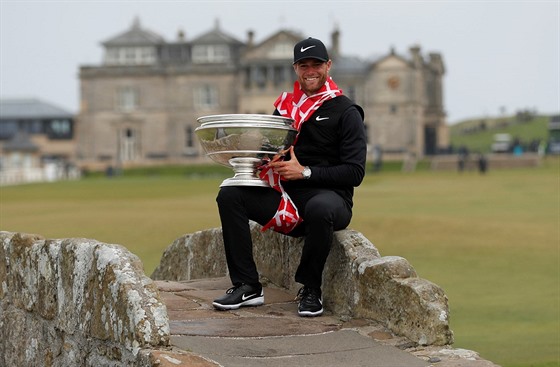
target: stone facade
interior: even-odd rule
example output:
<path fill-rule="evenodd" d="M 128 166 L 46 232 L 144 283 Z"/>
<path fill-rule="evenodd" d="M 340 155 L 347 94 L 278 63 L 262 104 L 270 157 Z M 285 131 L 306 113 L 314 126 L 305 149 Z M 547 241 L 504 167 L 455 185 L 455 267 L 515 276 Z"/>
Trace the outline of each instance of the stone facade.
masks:
<path fill-rule="evenodd" d="M 305 35 L 282 29 L 259 43 L 255 43 L 253 33 L 249 31 L 247 42 L 242 42 L 222 31 L 217 23 L 213 30 L 189 41 L 181 32 L 176 41 L 170 42 L 141 27 L 137 19 L 130 30 L 103 43 L 105 52 L 103 65 L 80 66 L 80 94 L 81 106 L 77 121 L 78 158 L 82 165 L 101 164 L 119 165 L 175 161 L 188 162 L 204 156 L 194 131 L 198 125 L 195 119 L 204 115 L 242 113 L 270 114 L 273 110 L 273 103 L 282 91 L 291 91 L 295 76 L 292 67 L 293 45 Z M 431 53 L 427 60 L 421 55 L 419 46 L 412 47 L 408 58 L 392 52 L 372 62 L 339 53 L 339 30 L 334 30 L 329 51 L 334 63 L 331 74 L 343 92 L 365 109 L 369 146 L 379 146 L 387 154 L 424 156 L 446 149 L 449 143 L 443 99 L 443 85 L 444 65 L 440 54 Z"/>
<path fill-rule="evenodd" d="M 444 148 L 449 141 L 443 106 L 442 77 L 444 73 L 444 67 L 440 54 L 431 53 L 428 63 L 423 59 L 418 46 L 410 48 L 411 59 L 407 60 L 397 54 L 392 50 L 390 54 L 373 63 L 373 76 L 366 82 L 367 94 L 372 96 L 372 103 L 366 104 L 366 115 L 374 116 L 375 121 L 372 125 L 374 141 L 386 151 L 391 152 L 409 152 L 419 156 L 437 153 L 439 148 Z"/>

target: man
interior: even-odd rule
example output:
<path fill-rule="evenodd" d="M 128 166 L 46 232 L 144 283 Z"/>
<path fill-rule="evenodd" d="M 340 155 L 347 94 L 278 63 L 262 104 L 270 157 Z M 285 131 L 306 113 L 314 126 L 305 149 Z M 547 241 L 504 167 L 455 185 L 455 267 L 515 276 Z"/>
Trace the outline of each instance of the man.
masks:
<path fill-rule="evenodd" d="M 233 287 L 213 302 L 214 307 L 221 310 L 230 310 L 245 306 L 257 306 L 264 304 L 264 296 L 253 256 L 249 220 L 255 221 L 268 228 L 296 237 L 305 236 L 300 262 L 294 279 L 303 285 L 299 292 L 298 315 L 303 316 L 317 316 L 323 314 L 322 295 L 322 274 L 333 239 L 333 232 L 347 227 L 351 221 L 354 188 L 360 184 L 365 174 L 366 142 L 362 108 L 343 95 L 329 75 L 332 64 L 325 46 L 320 40 L 309 38 L 295 44 L 293 68 L 297 76 L 293 93 L 283 93 L 275 103 L 275 114 L 295 119 L 294 126 L 299 132 L 295 143 L 286 153 L 285 157 L 276 156 L 261 172 L 261 178 L 267 178 L 275 189 L 261 187 L 222 187 L 218 195 L 217 200 L 222 226 L 226 258 Z M 274 177 L 280 178 L 280 185 L 274 184 Z M 281 209 L 289 208 L 289 216 Z"/>

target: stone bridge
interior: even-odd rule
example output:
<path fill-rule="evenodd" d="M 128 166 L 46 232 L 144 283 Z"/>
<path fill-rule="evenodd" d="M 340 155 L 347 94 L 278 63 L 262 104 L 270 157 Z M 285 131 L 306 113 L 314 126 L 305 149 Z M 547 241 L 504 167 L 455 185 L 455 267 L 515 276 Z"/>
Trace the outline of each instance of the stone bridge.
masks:
<path fill-rule="evenodd" d="M 224 277 L 227 271 L 220 228 L 216 228 L 181 236 L 165 250 L 159 265 L 150 278 L 145 275 L 140 260 L 121 246 L 83 238 L 47 239 L 31 234 L 0 232 L 0 366 L 172 366 L 162 362 L 161 355 L 171 351 L 168 312 L 155 280 L 180 281 Z M 411 265 L 402 257 L 382 257 L 373 244 L 358 232 L 348 229 L 336 233 L 331 253 L 325 268 L 323 289 L 326 310 L 342 319 L 364 318 L 378 321 L 394 334 L 421 346 L 439 346 L 452 351 L 453 334 L 449 327 L 449 314 L 447 298 L 441 288 L 425 279 L 419 278 Z M 256 262 L 265 282 L 291 291 L 297 288 L 293 278 L 302 246 L 300 240 L 269 232 L 261 232 L 259 225 L 252 223 Z"/>
<path fill-rule="evenodd" d="M 419 277 L 406 259 L 394 256 L 381 257 L 375 246 L 360 233 L 349 229 L 336 232 L 333 246 L 325 267 L 323 279 L 323 296 L 326 308 L 343 317 L 371 318 L 381 322 L 397 334 L 423 345 L 441 345 L 453 343 L 453 337 L 448 322 L 448 301 L 442 289 L 433 283 Z M 164 253 L 160 263 L 152 275 L 152 279 L 185 280 L 225 276 L 227 269 L 220 228 L 184 236 L 176 240 Z M 293 280 L 301 253 L 303 239 L 288 237 L 271 231 L 261 232 L 259 224 L 251 223 L 252 236 L 254 243 L 254 257 L 261 276 L 278 286 L 294 291 L 301 287 Z"/>

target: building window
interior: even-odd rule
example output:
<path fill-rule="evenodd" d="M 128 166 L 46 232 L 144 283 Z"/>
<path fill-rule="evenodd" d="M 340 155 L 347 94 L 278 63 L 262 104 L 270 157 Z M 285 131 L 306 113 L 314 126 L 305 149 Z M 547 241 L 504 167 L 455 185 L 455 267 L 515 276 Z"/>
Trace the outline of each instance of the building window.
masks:
<path fill-rule="evenodd" d="M 4 140 L 6 139 L 10 139 L 17 133 L 18 129 L 18 122 L 14 120 L 8 120 L 4 121 L 0 121 L 0 139 Z"/>
<path fill-rule="evenodd" d="M 109 65 L 147 65 L 155 63 L 156 59 L 156 52 L 154 47 L 121 47 L 119 48 L 110 48 L 106 50 L 105 59 L 105 63 Z"/>
<path fill-rule="evenodd" d="M 268 55 L 270 57 L 268 58 L 281 59 L 291 58 L 293 54 L 293 44 L 284 42 L 279 42 L 281 43 L 276 43 L 272 48 Z"/>
<path fill-rule="evenodd" d="M 129 64 L 135 64 L 136 59 L 136 55 L 135 50 L 134 48 L 129 47 L 124 49 L 123 49 L 125 54 L 124 57 L 125 64 L 131 65 Z"/>
<path fill-rule="evenodd" d="M 274 86 L 277 87 L 283 85 L 287 80 L 287 73 L 285 72 L 285 68 L 282 66 L 275 66 L 273 69 L 273 78 Z"/>
<path fill-rule="evenodd" d="M 194 133 L 192 128 L 191 126 L 187 126 L 186 129 L 185 134 L 186 132 L 186 142 L 185 140 L 186 146 L 187 148 L 191 148 L 194 147 L 194 141 L 193 136 L 194 138 Z"/>
<path fill-rule="evenodd" d="M 193 47 L 192 55 L 193 63 L 219 63 L 226 62 L 230 60 L 230 56 L 229 47 L 226 45 L 198 45 Z"/>
<path fill-rule="evenodd" d="M 214 108 L 218 106 L 218 93 L 217 89 L 213 86 L 209 85 L 202 85 L 196 89 L 194 96 L 195 98 L 194 105 L 195 103 L 196 108 L 205 110 Z"/>
<path fill-rule="evenodd" d="M 47 127 L 48 134 L 49 138 L 54 139 L 67 139 L 72 137 L 72 130 L 71 121 L 67 119 L 61 119 L 55 120 L 50 121 Z"/>
<path fill-rule="evenodd" d="M 117 96 L 117 109 L 124 112 L 129 112 L 133 111 L 137 109 L 139 104 L 138 90 L 134 88 L 130 87 L 124 87 L 118 89 Z"/>
<path fill-rule="evenodd" d="M 29 134 L 40 134 L 44 133 L 44 130 L 43 125 L 41 120 L 20 120 L 19 123 L 19 130 L 25 132 Z"/>
<path fill-rule="evenodd" d="M 145 47 L 140 49 L 140 64 L 153 64 L 156 58 L 155 56 L 155 49 L 151 47 Z"/>
<path fill-rule="evenodd" d="M 267 67 L 265 66 L 258 66 L 253 69 L 253 79 L 254 85 L 255 85 L 261 89 L 264 89 L 266 85 L 267 79 Z"/>

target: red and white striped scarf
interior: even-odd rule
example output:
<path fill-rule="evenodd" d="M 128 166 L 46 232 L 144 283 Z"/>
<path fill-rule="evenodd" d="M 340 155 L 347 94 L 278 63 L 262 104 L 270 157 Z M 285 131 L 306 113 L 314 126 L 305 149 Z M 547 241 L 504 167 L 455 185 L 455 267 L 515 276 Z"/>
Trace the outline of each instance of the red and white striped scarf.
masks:
<path fill-rule="evenodd" d="M 294 120 L 293 127 L 299 132 L 303 123 L 320 107 L 322 103 L 337 96 L 342 95 L 342 91 L 338 87 L 330 76 L 325 83 L 315 95 L 308 96 L 303 92 L 298 81 L 294 83 L 293 93 L 284 92 L 279 96 L 274 105 L 281 115 L 290 118 Z M 282 195 L 278 210 L 271 220 L 262 228 L 262 231 L 269 229 L 282 233 L 290 233 L 302 220 L 295 205 L 289 196 L 285 191 L 281 183 L 282 178 L 279 174 L 274 172 L 266 163 L 262 168 L 259 176 Z M 297 136 L 294 144 L 295 145 L 297 141 Z"/>

